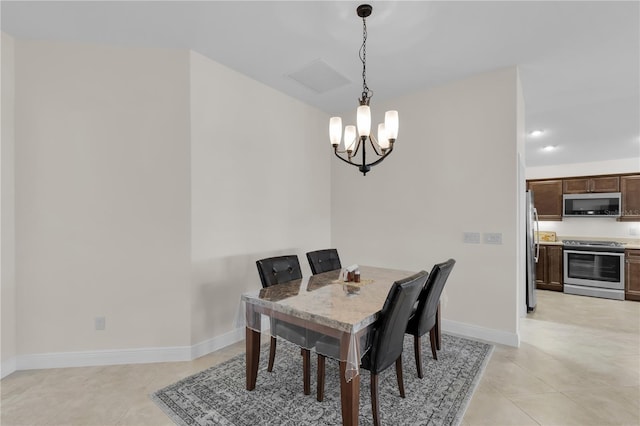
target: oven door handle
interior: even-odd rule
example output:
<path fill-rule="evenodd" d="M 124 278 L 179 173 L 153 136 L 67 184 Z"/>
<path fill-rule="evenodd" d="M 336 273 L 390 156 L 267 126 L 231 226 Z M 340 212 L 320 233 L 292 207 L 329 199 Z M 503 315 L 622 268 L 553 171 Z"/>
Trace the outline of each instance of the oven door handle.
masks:
<path fill-rule="evenodd" d="M 566 248 L 562 250 L 566 253 L 573 254 L 581 254 L 585 255 L 587 254 L 594 255 L 598 255 L 613 256 L 620 257 L 624 258 L 625 254 L 624 252 L 610 252 L 594 251 L 588 250 L 572 249 L 568 249 Z"/>

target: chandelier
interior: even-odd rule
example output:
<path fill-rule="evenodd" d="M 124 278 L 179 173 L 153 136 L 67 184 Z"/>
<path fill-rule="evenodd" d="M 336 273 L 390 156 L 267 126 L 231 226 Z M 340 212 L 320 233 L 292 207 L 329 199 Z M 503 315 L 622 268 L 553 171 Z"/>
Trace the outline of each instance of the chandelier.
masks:
<path fill-rule="evenodd" d="M 360 172 L 364 175 L 371 170 L 371 167 L 380 163 L 393 151 L 393 147 L 397 137 L 399 124 L 398 111 L 386 111 L 385 116 L 385 122 L 378 125 L 378 133 L 377 140 L 371 133 L 371 121 L 370 100 L 373 95 L 366 82 L 366 43 L 367 37 L 366 18 L 372 14 L 372 5 L 364 4 L 357 7 L 357 15 L 363 19 L 363 42 L 359 51 L 359 57 L 362 63 L 362 74 L 363 84 L 361 96 L 357 110 L 357 136 L 356 132 L 356 126 L 350 125 L 345 126 L 344 133 L 344 150 L 340 152 L 339 147 L 342 137 L 342 117 L 331 117 L 330 122 L 330 141 L 338 158 L 348 164 L 358 167 Z M 366 147 L 369 143 L 375 155 L 374 161 L 367 163 L 367 156 Z M 357 154 L 361 149 L 361 160 L 356 159 Z"/>

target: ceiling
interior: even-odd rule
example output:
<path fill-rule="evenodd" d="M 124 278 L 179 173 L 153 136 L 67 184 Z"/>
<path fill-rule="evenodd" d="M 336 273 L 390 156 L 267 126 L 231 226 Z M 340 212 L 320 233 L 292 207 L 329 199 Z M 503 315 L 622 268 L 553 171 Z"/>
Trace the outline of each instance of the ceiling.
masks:
<path fill-rule="evenodd" d="M 538 139 L 527 135 L 526 160 L 527 167 L 630 158 L 640 158 L 640 2 L 590 1 L 386 1 L 373 3 L 373 14 L 367 20 L 367 83 L 375 93 L 372 102 L 413 92 L 503 67 L 518 65 L 525 99 L 527 133 L 539 128 L 545 131 Z M 340 1 L 257 1 L 207 1 L 21 2 L 1 1 L 1 30 L 19 39 L 39 39 L 135 46 L 191 49 L 333 115 L 354 109 L 361 91 L 361 64 L 357 54 L 362 40 L 362 21 L 354 12 L 360 2 Z M 310 66 L 320 88 L 314 91 L 290 76 Z M 552 152 L 541 149 L 549 145 L 558 147 Z"/>

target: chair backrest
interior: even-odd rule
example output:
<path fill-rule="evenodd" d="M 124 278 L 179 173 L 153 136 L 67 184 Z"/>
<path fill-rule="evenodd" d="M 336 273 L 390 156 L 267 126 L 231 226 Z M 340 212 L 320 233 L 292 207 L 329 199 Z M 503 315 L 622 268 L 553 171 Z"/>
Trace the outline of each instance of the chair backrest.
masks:
<path fill-rule="evenodd" d="M 302 278 L 302 273 L 297 255 L 286 255 L 262 259 L 255 262 L 257 266 L 263 288 L 282 283 Z"/>
<path fill-rule="evenodd" d="M 306 253 L 307 258 L 313 275 L 342 268 L 337 249 L 324 249 Z"/>
<path fill-rule="evenodd" d="M 435 325 L 437 309 L 442 291 L 452 269 L 456 262 L 453 258 L 444 262 L 434 265 L 426 283 L 418 298 L 418 305 L 416 311 L 418 318 L 418 333 L 421 335 L 429 331 Z"/>
<path fill-rule="evenodd" d="M 412 276 L 394 283 L 388 294 L 373 332 L 371 351 L 369 356 L 370 362 L 368 368 L 372 373 L 377 374 L 384 370 L 396 361 L 403 351 L 404 335 L 410 315 L 417 298 L 427 279 L 428 273 L 424 270 Z"/>

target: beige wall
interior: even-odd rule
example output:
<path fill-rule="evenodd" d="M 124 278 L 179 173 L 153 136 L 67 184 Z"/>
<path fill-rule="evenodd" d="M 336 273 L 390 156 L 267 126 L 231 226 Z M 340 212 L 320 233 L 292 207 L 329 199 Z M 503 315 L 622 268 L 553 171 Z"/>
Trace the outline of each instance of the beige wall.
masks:
<path fill-rule="evenodd" d="M 395 152 L 364 178 L 356 169 L 336 160 L 332 161 L 332 241 L 340 250 L 343 263 L 375 264 L 412 270 L 430 269 L 434 263 L 453 257 L 458 261 L 446 287 L 446 295 L 443 299 L 443 315 L 448 329 L 517 345 L 517 285 L 522 285 L 523 274 L 517 268 L 519 253 L 518 182 L 518 93 L 517 69 L 509 68 L 477 76 L 434 89 L 397 98 L 387 102 L 372 102 L 375 123 L 381 120 L 386 109 L 398 109 L 400 116 L 400 130 Z M 502 232 L 503 245 L 462 244 L 464 231 Z"/>
<path fill-rule="evenodd" d="M 189 151 L 189 81 L 188 52 L 175 50 L 127 49 L 46 42 L 16 41 L 16 166 L 17 336 L 19 355 L 126 348 L 169 347 L 189 344 L 190 280 Z M 106 331 L 94 330 L 94 317 L 106 316 Z"/>
<path fill-rule="evenodd" d="M 192 270 L 192 345 L 231 331 L 244 320 L 240 304 L 241 293 L 261 286 L 254 261 L 263 257 L 284 254 L 298 254 L 304 273 L 310 273 L 304 252 L 330 246 L 330 146 L 327 140 L 328 115 L 208 59 L 197 53 L 191 53 L 191 172 L 192 206 L 191 210 Z"/>
<path fill-rule="evenodd" d="M 14 106 L 15 99 L 14 86 L 14 39 L 1 32 L 1 125 L 1 144 L 0 148 L 1 168 L 1 209 L 0 213 L 1 223 L 0 267 L 1 275 L 0 293 L 1 305 L 0 311 L 1 315 L 1 372 L 2 377 L 15 368 L 16 346 L 16 313 L 15 304 L 16 300 L 15 271 L 15 232 L 14 228 L 15 218 L 14 214 L 15 204 L 14 179 Z"/>
<path fill-rule="evenodd" d="M 330 246 L 330 151 L 326 139 L 327 115 L 192 52 L 175 50 L 129 49 L 63 43 L 16 41 L 16 132 L 19 142 L 15 160 L 17 196 L 17 297 L 6 297 L 11 289 L 4 264 L 11 250 L 3 251 L 3 357 L 18 358 L 18 369 L 189 358 L 205 353 L 239 338 L 243 319 L 240 293 L 260 286 L 254 260 L 290 252 L 299 255 L 305 273 L 309 272 L 304 252 Z M 4 174 L 12 170 L 11 156 L 3 156 L 3 231 L 8 220 Z M 106 331 L 95 331 L 94 319 L 106 316 Z M 17 341 L 11 348 L 8 331 L 17 326 Z M 13 127 L 3 125 L 3 155 L 6 151 L 5 136 Z M 3 87 L 3 108 L 13 93 Z M 8 107 L 2 117 L 13 123 Z M 3 250 L 11 234 L 3 233 Z M 12 62 L 3 60 L 3 72 Z"/>
<path fill-rule="evenodd" d="M 480 330 L 498 331 L 498 341 L 516 337 L 516 254 L 517 72 L 510 68 L 387 102 L 401 112 L 401 129 L 397 152 L 365 178 L 331 157 L 327 136 L 327 115 L 196 54 L 179 50 L 109 48 L 102 46 L 44 42 L 15 41 L 16 224 L 16 297 L 13 305 L 5 284 L 6 236 L 6 172 L 6 134 L 11 131 L 4 106 L 12 93 L 3 86 L 3 287 L 3 364 L 7 357 L 154 348 L 213 349 L 242 325 L 241 292 L 259 286 L 255 259 L 292 252 L 299 256 L 305 273 L 309 272 L 304 252 L 336 245 L 345 264 L 358 262 L 410 269 L 430 268 L 435 262 L 454 256 L 459 262 L 447 288 L 443 312 L 450 326 L 472 324 Z M 463 231 L 503 232 L 503 245 L 469 245 L 461 243 Z M 5 330 L 14 314 L 17 333 L 14 347 L 5 355 Z M 94 331 L 94 318 L 106 316 L 106 331 Z M 374 111 L 382 116 L 386 105 L 373 104 Z M 477 210 L 490 203 L 496 211 Z"/>

